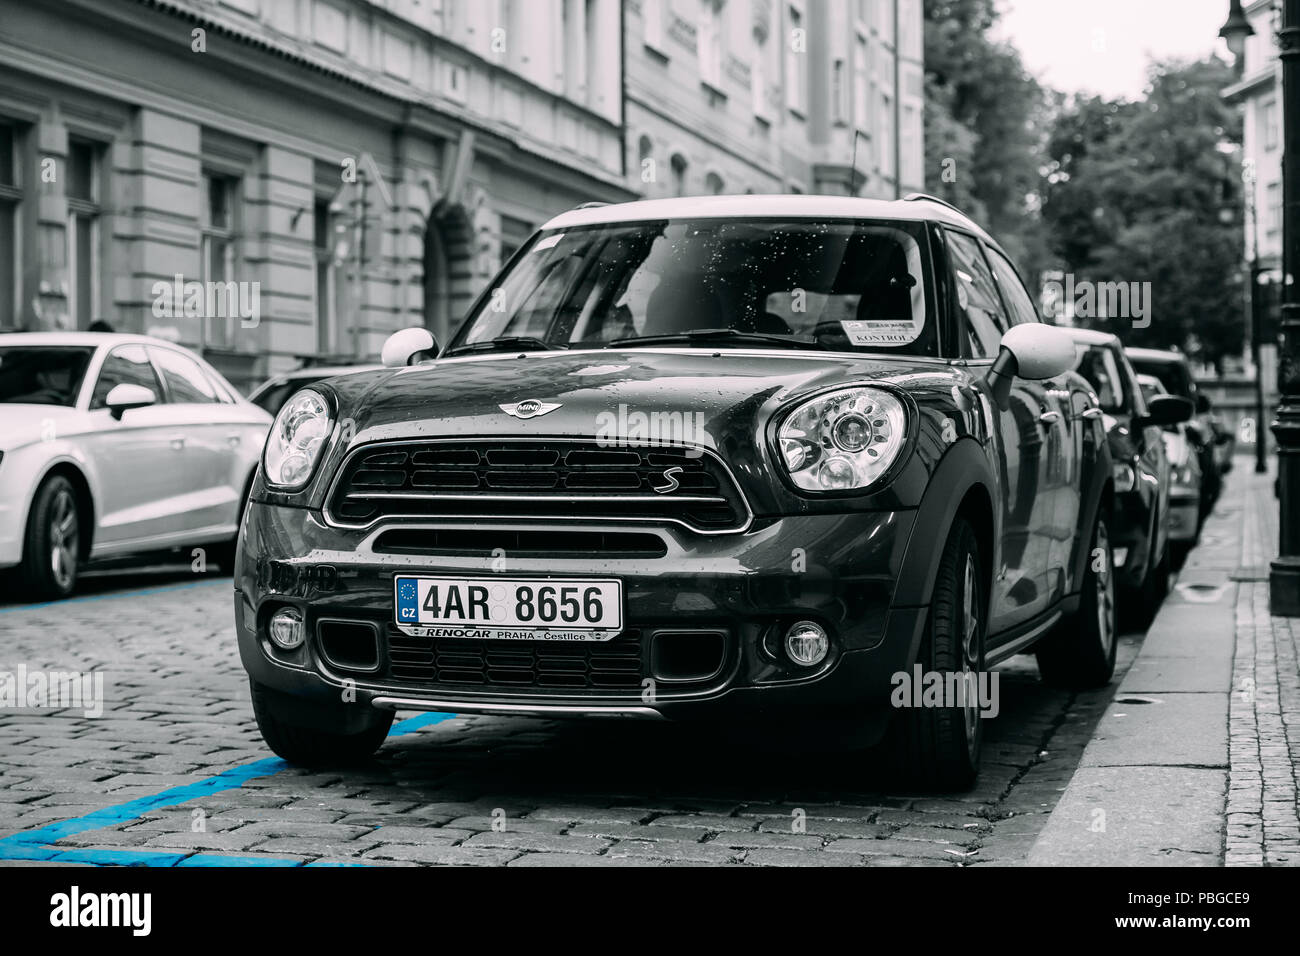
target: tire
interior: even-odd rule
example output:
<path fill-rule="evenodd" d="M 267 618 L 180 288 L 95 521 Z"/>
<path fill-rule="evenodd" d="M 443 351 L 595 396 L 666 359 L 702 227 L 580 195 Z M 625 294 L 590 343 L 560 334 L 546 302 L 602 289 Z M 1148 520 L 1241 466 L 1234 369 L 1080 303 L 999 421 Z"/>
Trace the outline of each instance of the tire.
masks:
<path fill-rule="evenodd" d="M 1125 622 L 1136 630 L 1144 631 L 1149 628 L 1162 602 L 1167 595 L 1171 563 L 1171 544 L 1168 543 L 1157 564 L 1148 568 L 1142 585 L 1125 596 L 1122 609 Z"/>
<path fill-rule="evenodd" d="M 1114 577 L 1107 514 L 1099 514 L 1091 535 L 1091 555 L 1087 562 L 1078 612 L 1058 625 L 1035 650 L 1040 674 L 1044 682 L 1056 686 L 1076 690 L 1100 687 L 1110 682 L 1114 672 L 1117 641 L 1117 627 Z M 1094 556 L 1099 548 L 1102 552 L 1100 559 Z"/>
<path fill-rule="evenodd" d="M 59 600 L 69 597 L 75 589 L 80 566 L 81 517 L 77 492 L 70 480 L 60 474 L 44 479 L 34 496 L 26 527 L 22 560 L 16 575 L 17 594 L 28 600 Z"/>
<path fill-rule="evenodd" d="M 290 763 L 306 767 L 348 766 L 364 762 L 374 754 L 386 739 L 394 717 L 392 711 L 376 711 L 363 731 L 347 734 L 308 728 L 289 720 L 276 701 L 274 695 L 255 682 L 249 682 L 254 713 L 262 738 L 273 752 Z"/>
<path fill-rule="evenodd" d="M 924 634 L 917 660 L 925 673 L 972 672 L 977 679 L 984 665 L 988 597 L 976 537 L 970 523 L 958 518 L 944 546 Z M 902 707 L 893 715 L 883 747 L 893 776 L 902 778 L 911 786 L 938 790 L 962 790 L 971 787 L 978 773 L 983 730 L 978 701 L 967 699 L 965 707 Z"/>

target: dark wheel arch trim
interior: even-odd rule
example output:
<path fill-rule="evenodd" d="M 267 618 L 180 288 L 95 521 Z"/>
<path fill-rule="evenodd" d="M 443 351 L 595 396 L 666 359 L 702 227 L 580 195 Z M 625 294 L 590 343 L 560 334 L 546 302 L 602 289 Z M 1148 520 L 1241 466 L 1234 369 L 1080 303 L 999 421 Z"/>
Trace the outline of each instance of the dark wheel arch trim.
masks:
<path fill-rule="evenodd" d="M 924 607 L 931 602 L 934 585 L 942 557 L 942 550 L 958 513 L 972 492 L 983 496 L 988 506 L 988 515 L 972 515 L 972 522 L 978 535 L 983 531 L 990 533 L 990 540 L 980 543 L 987 546 L 985 576 L 990 575 L 998 560 L 1001 518 L 996 505 L 996 480 L 988 464 L 983 447 L 974 439 L 964 437 L 951 446 L 932 473 L 916 513 L 916 518 L 894 592 L 893 605 L 897 607 Z"/>

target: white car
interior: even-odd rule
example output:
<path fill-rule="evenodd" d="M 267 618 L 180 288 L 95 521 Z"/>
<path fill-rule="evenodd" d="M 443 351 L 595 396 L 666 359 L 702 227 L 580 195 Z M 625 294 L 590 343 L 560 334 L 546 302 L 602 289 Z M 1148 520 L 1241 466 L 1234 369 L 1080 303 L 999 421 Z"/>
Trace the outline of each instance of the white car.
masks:
<path fill-rule="evenodd" d="M 1188 423 L 1165 427 L 1163 438 L 1170 464 L 1170 505 L 1168 513 L 1168 534 L 1176 562 L 1180 564 L 1199 536 L 1201 525 L 1200 514 L 1202 471 L 1195 444 L 1188 435 Z M 1153 375 L 1139 374 L 1137 380 L 1146 400 L 1169 393 L 1162 381 Z"/>
<path fill-rule="evenodd" d="M 89 561 L 178 546 L 204 546 L 208 560 L 229 568 L 243 508 L 272 417 L 246 400 L 213 368 L 183 347 L 141 335 L 56 332 L 0 334 L 0 569 L 17 569 L 17 592 L 28 598 L 61 598 L 73 593 L 79 569 Z"/>

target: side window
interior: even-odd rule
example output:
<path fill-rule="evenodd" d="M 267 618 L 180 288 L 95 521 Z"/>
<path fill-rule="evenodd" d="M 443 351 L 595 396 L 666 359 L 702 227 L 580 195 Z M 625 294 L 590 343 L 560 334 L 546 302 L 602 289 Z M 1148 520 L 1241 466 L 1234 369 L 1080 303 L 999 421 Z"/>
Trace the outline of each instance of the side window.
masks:
<path fill-rule="evenodd" d="M 976 240 L 964 234 L 948 231 L 946 235 L 954 274 L 959 317 L 969 344 L 970 356 L 978 358 L 993 358 L 997 356 L 1002 335 L 1007 331 L 1008 325 L 998 294 L 996 282 Z"/>
<path fill-rule="evenodd" d="M 1032 299 L 1028 293 L 1011 263 L 997 250 L 986 247 L 986 251 L 1004 300 L 1010 312 L 1010 317 L 1013 325 L 1040 321 Z"/>
<path fill-rule="evenodd" d="M 219 401 L 215 388 L 196 361 L 183 354 L 166 348 L 150 348 L 150 353 L 160 369 L 169 393 L 169 403 L 215 403 Z"/>
<path fill-rule="evenodd" d="M 107 356 L 99 374 L 90 404 L 90 410 L 105 408 L 108 393 L 119 384 L 134 384 L 149 388 L 160 402 L 163 398 L 162 390 L 145 348 L 140 345 L 124 345 L 116 348 Z"/>
<path fill-rule="evenodd" d="M 1103 346 L 1081 347 L 1078 367 L 1074 369 L 1087 380 L 1097 394 L 1101 408 L 1110 413 L 1122 412 L 1126 411 L 1125 392 L 1125 385 L 1113 355 L 1109 349 Z"/>

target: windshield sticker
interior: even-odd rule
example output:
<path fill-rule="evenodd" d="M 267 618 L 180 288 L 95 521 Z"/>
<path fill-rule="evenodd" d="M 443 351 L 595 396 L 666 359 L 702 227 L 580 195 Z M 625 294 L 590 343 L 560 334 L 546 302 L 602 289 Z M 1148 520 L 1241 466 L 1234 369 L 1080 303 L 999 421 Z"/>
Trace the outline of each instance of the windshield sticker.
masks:
<path fill-rule="evenodd" d="M 922 331 L 920 322 L 907 320 L 886 321 L 842 320 L 840 324 L 852 345 L 857 347 L 870 346 L 897 346 L 906 345 L 916 341 Z"/>
<path fill-rule="evenodd" d="M 538 240 L 532 251 L 543 251 L 558 245 L 563 238 L 565 234 L 561 233 L 557 233 Z"/>

